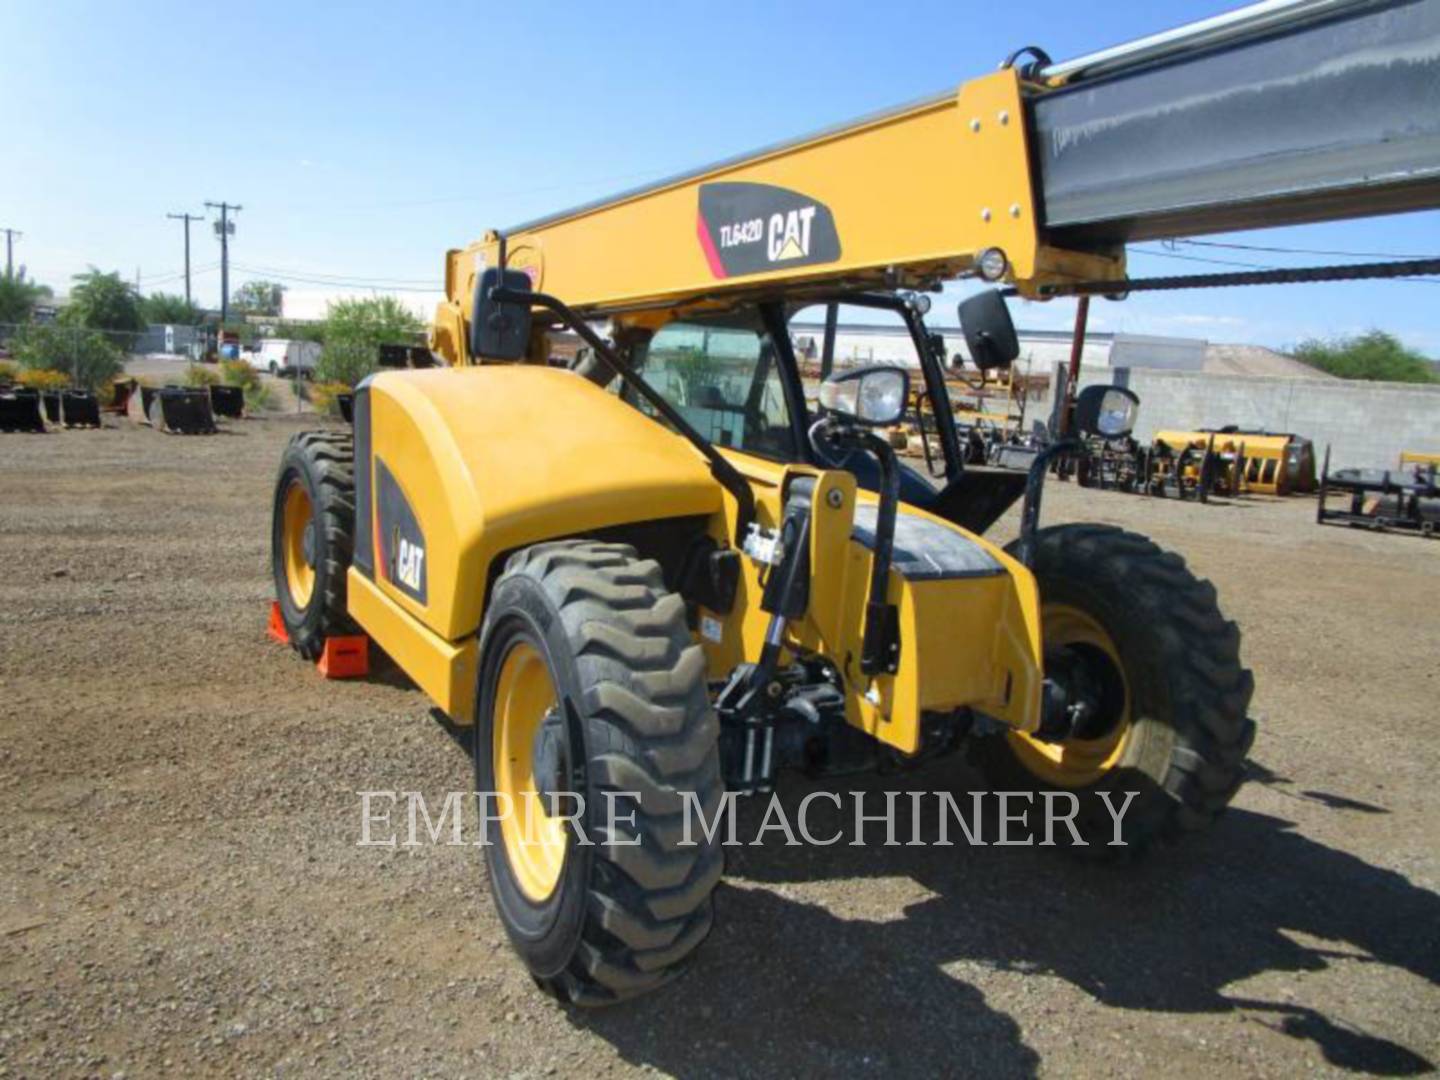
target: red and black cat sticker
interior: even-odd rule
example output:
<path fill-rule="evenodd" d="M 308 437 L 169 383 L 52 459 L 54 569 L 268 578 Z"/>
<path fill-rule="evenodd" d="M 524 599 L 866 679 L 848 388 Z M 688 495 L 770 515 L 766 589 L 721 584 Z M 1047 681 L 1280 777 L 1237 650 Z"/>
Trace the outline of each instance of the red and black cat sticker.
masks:
<path fill-rule="evenodd" d="M 720 279 L 793 267 L 834 262 L 841 258 L 841 247 L 832 212 L 822 203 L 798 192 L 771 185 L 736 182 L 721 182 L 700 185 L 697 234 L 713 276 Z"/>

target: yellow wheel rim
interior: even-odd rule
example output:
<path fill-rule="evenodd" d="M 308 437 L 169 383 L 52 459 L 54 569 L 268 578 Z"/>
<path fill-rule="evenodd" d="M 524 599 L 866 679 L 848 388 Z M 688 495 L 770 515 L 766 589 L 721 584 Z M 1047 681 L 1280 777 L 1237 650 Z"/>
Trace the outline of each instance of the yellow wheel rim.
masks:
<path fill-rule="evenodd" d="M 1132 737 L 1132 698 L 1119 652 L 1108 632 L 1089 614 L 1068 605 L 1055 604 L 1042 606 L 1042 634 L 1046 649 L 1065 646 L 1092 646 L 1105 653 L 1114 664 L 1124 688 L 1124 702 L 1119 719 L 1107 733 L 1095 739 L 1070 738 L 1061 742 L 1045 742 L 1022 732 L 1010 732 L 1011 745 L 1022 765 L 1042 781 L 1058 787 L 1085 787 L 1097 782 L 1115 768 L 1122 759 Z"/>
<path fill-rule="evenodd" d="M 501 833 L 508 864 L 521 891 L 530 901 L 542 902 L 555 891 L 565 859 L 567 839 L 563 816 L 550 817 L 534 773 L 534 748 L 537 732 L 557 700 L 545 660 L 534 646 L 522 642 L 512 645 L 501 664 L 494 702 L 493 766 L 498 803 L 494 812 L 501 815 Z"/>
<path fill-rule="evenodd" d="M 302 610 L 308 606 L 314 589 L 315 571 L 305 553 L 305 537 L 313 518 L 312 504 L 303 482 L 296 478 L 287 490 L 283 508 L 283 558 L 287 587 L 295 607 Z"/>

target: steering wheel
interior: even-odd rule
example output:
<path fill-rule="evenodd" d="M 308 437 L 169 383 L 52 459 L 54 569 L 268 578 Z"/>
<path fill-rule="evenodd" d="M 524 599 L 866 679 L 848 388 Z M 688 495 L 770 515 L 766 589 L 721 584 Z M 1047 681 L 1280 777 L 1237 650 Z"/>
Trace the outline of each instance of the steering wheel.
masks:
<path fill-rule="evenodd" d="M 853 447 L 841 453 L 826 436 L 830 424 L 827 418 L 823 417 L 813 423 L 808 430 L 807 436 L 811 447 L 822 465 L 834 469 L 847 469 L 856 451 Z"/>

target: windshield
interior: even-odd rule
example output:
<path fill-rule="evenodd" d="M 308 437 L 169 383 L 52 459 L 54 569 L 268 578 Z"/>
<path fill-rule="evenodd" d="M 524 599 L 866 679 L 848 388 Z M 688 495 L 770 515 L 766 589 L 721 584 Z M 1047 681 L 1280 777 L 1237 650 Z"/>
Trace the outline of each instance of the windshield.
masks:
<path fill-rule="evenodd" d="M 641 374 L 701 435 L 717 446 L 737 449 L 778 460 L 791 461 L 799 459 L 784 388 L 771 341 L 762 329 L 732 322 L 702 320 L 672 322 L 656 332 L 647 345 L 635 349 L 632 359 Z M 631 401 L 650 416 L 655 413 L 642 399 Z"/>

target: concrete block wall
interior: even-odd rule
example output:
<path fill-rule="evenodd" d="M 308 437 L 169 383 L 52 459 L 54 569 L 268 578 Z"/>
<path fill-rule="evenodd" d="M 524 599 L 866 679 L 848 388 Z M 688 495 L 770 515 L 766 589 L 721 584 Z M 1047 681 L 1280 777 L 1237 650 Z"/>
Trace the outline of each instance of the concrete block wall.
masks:
<path fill-rule="evenodd" d="M 1223 375 L 1141 368 L 1086 372 L 1082 368 L 1081 385 L 1119 381 L 1136 392 L 1141 401 L 1136 437 L 1145 442 L 1159 429 L 1191 429 L 1229 425 L 1299 434 L 1313 440 L 1319 465 L 1327 443 L 1332 445 L 1332 467 L 1394 468 L 1401 450 L 1440 452 L 1440 386 L 1262 376 Z"/>

